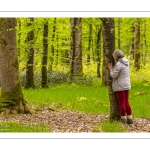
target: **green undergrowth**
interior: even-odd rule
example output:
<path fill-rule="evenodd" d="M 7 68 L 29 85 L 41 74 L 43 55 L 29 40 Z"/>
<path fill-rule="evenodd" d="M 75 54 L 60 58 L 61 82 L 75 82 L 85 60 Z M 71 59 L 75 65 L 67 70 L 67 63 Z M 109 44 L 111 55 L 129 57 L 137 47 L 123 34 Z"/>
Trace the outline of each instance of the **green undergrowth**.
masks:
<path fill-rule="evenodd" d="M 23 89 L 23 94 L 25 99 L 29 104 L 29 105 L 35 109 L 37 113 L 41 108 L 46 107 L 50 109 L 55 111 L 68 110 L 73 110 L 78 112 L 82 112 L 92 114 L 110 114 L 110 105 L 108 93 L 108 88 L 104 86 L 101 86 L 100 79 L 98 83 L 95 79 L 95 83 L 89 86 L 85 84 L 67 83 L 52 85 L 48 88 L 43 89 L 39 88 L 33 89 Z M 137 117 L 140 118 L 150 118 L 150 73 L 143 68 L 138 72 L 131 70 L 131 89 L 129 95 L 129 100 L 132 110 L 133 119 Z M 126 126 L 118 123 L 119 122 L 113 122 L 105 121 L 100 124 L 94 126 L 93 132 L 126 132 L 127 130 Z M 26 126 L 27 130 L 22 124 L 11 123 L 7 126 L 12 126 L 12 128 L 17 128 L 14 130 L 9 130 L 8 132 L 19 132 L 19 126 L 20 128 L 20 132 L 49 132 L 46 127 L 41 128 L 37 125 L 39 128 L 35 129 L 31 129 L 31 126 Z M 7 132 L 3 130 L 2 132 Z"/>
<path fill-rule="evenodd" d="M 109 102 L 108 91 L 107 87 L 101 86 L 90 86 L 92 87 L 73 84 L 70 85 L 66 84 L 62 84 L 64 85 L 55 86 L 50 88 L 42 89 L 33 89 L 23 90 L 24 96 L 28 103 L 34 107 L 39 108 L 45 106 L 49 107 L 50 109 L 59 110 L 73 110 L 87 113 L 98 114 L 109 114 L 109 110 L 110 106 Z M 132 110 L 133 117 L 138 117 L 149 118 L 150 116 L 150 100 L 149 102 L 150 96 L 150 81 L 131 80 L 132 86 L 129 96 L 129 100 Z"/>
<path fill-rule="evenodd" d="M 93 129 L 93 132 L 127 132 L 127 126 L 117 122 L 118 121 L 109 122 L 111 121 L 107 120 L 105 121 L 104 121 L 100 124 L 99 125 L 95 125 Z"/>
<path fill-rule="evenodd" d="M 40 125 L 36 124 L 27 124 L 25 125 L 21 123 L 11 122 L 0 122 L 0 132 L 50 132 L 52 131 L 50 126 L 49 128 L 44 125 L 45 124 Z"/>
<path fill-rule="evenodd" d="M 101 113 L 106 114 L 109 112 L 109 103 L 107 87 L 101 86 L 94 86 L 90 87 L 86 86 L 80 86 L 73 84 L 69 85 L 65 84 L 59 86 L 43 89 L 31 89 L 25 90 L 24 88 L 23 92 L 26 100 L 30 103 L 36 107 L 41 107 L 46 106 L 52 109 L 57 110 L 72 110 L 84 112 L 86 113 L 101 114 Z"/>

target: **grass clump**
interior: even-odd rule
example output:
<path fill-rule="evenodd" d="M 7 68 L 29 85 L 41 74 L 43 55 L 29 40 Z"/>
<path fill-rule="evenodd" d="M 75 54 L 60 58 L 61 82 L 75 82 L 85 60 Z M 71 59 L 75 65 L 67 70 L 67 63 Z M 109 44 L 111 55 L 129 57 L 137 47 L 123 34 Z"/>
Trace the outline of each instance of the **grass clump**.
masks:
<path fill-rule="evenodd" d="M 114 122 L 107 120 L 104 121 L 100 124 L 99 125 L 95 125 L 93 129 L 93 132 L 127 132 L 127 126 L 120 123 L 117 122 L 119 121 L 112 121 Z"/>
<path fill-rule="evenodd" d="M 24 125 L 23 123 L 9 122 L 0 122 L 0 132 L 52 132 L 51 127 L 47 128 L 49 127 L 47 127 L 43 124 L 39 125 L 40 124 L 28 124 Z"/>

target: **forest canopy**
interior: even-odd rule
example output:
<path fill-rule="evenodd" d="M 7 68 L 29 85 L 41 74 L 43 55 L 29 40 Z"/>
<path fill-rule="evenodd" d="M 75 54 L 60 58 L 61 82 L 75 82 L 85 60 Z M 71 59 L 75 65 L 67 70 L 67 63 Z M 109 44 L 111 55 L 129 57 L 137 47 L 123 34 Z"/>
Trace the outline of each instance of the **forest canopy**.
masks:
<path fill-rule="evenodd" d="M 27 18 L 17 18 L 17 44 L 19 59 L 20 74 L 23 85 L 25 85 L 25 73 L 26 69 L 27 61 L 29 57 L 29 52 L 33 47 L 34 53 L 34 61 L 30 64 L 31 66 L 33 62 L 34 72 L 35 86 L 40 86 L 42 61 L 43 48 L 43 34 L 44 26 L 47 22 L 47 33 L 48 31 L 47 37 L 44 37 L 47 41 L 48 50 L 47 57 L 47 64 L 48 82 L 60 82 L 56 78 L 67 81 L 67 77 L 70 69 L 70 35 L 71 34 L 70 30 L 71 26 L 70 22 L 70 18 L 33 18 L 35 19 Z M 135 70 L 146 65 L 149 61 L 149 51 L 150 43 L 149 45 L 150 37 L 150 18 L 114 18 L 115 26 L 115 49 L 120 49 L 124 52 L 125 56 L 129 58 L 131 65 L 137 62 L 135 66 Z M 101 33 L 101 28 L 102 21 L 98 18 L 82 18 L 82 56 L 83 70 L 84 76 L 102 77 L 103 53 L 103 36 Z M 139 52 L 135 52 L 135 47 L 137 47 L 138 51 Z M 135 41 L 137 37 L 139 40 Z M 135 45 L 137 42 L 137 46 Z M 96 65 L 99 64 L 99 66 Z"/>

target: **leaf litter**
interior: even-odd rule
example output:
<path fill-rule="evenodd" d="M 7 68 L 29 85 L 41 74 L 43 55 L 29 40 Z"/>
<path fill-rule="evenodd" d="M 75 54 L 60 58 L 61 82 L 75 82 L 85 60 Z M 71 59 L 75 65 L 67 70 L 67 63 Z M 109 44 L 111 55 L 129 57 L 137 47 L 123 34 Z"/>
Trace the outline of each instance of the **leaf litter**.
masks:
<path fill-rule="evenodd" d="M 51 128 L 52 131 L 49 132 L 79 132 L 77 133 L 86 132 L 94 132 L 94 126 L 97 125 L 101 124 L 104 121 L 109 119 L 109 115 L 103 114 L 90 114 L 79 112 L 67 110 L 65 111 L 56 111 L 46 108 L 42 108 L 35 114 L 24 114 L 14 115 L 4 116 L 0 116 L 0 122 L 12 122 L 21 123 L 25 125 L 34 124 L 44 125 Z M 128 128 L 127 132 L 131 133 L 132 132 L 150 132 L 150 119 L 142 118 L 134 118 L 134 124 L 128 125 L 127 129 Z"/>

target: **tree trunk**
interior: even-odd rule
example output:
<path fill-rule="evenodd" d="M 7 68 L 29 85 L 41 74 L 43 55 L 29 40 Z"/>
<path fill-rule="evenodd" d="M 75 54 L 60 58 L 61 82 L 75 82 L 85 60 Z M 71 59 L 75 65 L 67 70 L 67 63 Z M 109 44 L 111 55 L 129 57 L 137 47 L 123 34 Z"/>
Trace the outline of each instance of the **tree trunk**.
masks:
<path fill-rule="evenodd" d="M 137 18 L 135 24 L 135 36 L 134 41 L 135 39 L 134 44 L 134 67 L 136 71 L 140 69 L 140 20 L 141 19 Z"/>
<path fill-rule="evenodd" d="M 18 56 L 20 56 L 20 51 L 21 47 L 20 42 L 21 32 L 19 32 L 18 37 L 18 45 L 17 43 Z M 18 31 L 21 31 L 21 22 L 19 18 L 17 21 L 18 27 Z"/>
<path fill-rule="evenodd" d="M 88 48 L 87 61 L 88 64 L 90 64 L 91 58 L 90 56 L 91 52 L 90 53 L 91 48 L 92 34 L 92 23 L 90 23 L 89 26 L 89 35 Z"/>
<path fill-rule="evenodd" d="M 104 30 L 103 27 L 104 29 L 103 25 L 104 26 L 103 24 L 102 28 L 103 42 L 103 59 L 102 72 L 102 84 L 103 86 L 107 86 L 108 75 L 107 70 L 108 72 L 107 68 L 108 69 L 106 66 L 107 66 L 106 62 L 105 58 L 106 60 L 105 51 L 106 51 L 105 48 L 106 50 L 105 46 L 106 44 L 105 43 L 106 41 L 104 39 L 105 35 L 103 34 L 105 34 L 103 30 Z"/>
<path fill-rule="evenodd" d="M 134 58 L 134 34 L 135 28 L 133 23 L 130 28 L 132 34 L 131 45 L 130 43 L 129 54 L 131 55 L 130 60 L 132 61 Z"/>
<path fill-rule="evenodd" d="M 28 34 L 27 38 L 28 50 L 27 49 L 28 53 L 27 67 L 26 70 L 26 83 L 25 88 L 35 88 L 34 81 L 34 70 L 33 66 L 34 62 L 34 46 L 33 48 L 34 40 L 34 30 L 32 29 Z M 32 24 L 34 23 L 34 18 L 30 18 L 30 22 L 28 24 L 29 27 L 33 25 Z"/>
<path fill-rule="evenodd" d="M 120 49 L 120 24 L 121 20 L 122 19 L 118 18 L 118 49 Z"/>
<path fill-rule="evenodd" d="M 65 50 L 65 55 L 66 63 L 67 67 L 70 63 L 69 54 L 69 50 Z"/>
<path fill-rule="evenodd" d="M 101 34 L 101 30 L 102 28 L 100 24 L 100 27 L 98 29 L 97 39 L 96 46 L 96 50 L 97 64 L 97 77 L 100 78 L 101 78 L 100 68 L 101 58 L 100 53 L 101 55 L 101 39 L 100 41 Z"/>
<path fill-rule="evenodd" d="M 102 22 L 103 22 L 102 24 L 103 30 L 102 28 L 103 33 L 104 45 L 104 59 L 105 61 L 103 65 L 104 65 L 105 71 L 105 75 L 107 78 L 107 82 L 109 95 L 110 103 L 110 120 L 119 120 L 120 118 L 120 114 L 118 102 L 116 98 L 115 94 L 112 89 L 112 79 L 110 75 L 108 67 L 107 68 L 108 63 L 113 63 L 114 65 L 114 61 L 112 55 L 112 54 L 115 49 L 115 35 L 114 26 L 114 22 L 113 18 L 101 18 Z"/>
<path fill-rule="evenodd" d="M 57 30 L 56 35 L 57 47 L 55 52 L 56 60 L 56 66 L 59 62 L 59 58 L 60 56 L 59 49 L 60 49 L 59 46 L 59 41 L 58 43 L 59 39 L 59 35 L 58 37 L 59 33 Z M 53 55 L 54 55 L 54 54 L 53 53 Z"/>
<path fill-rule="evenodd" d="M 144 38 L 145 51 L 143 60 L 144 62 L 144 66 L 146 63 L 146 59 L 148 51 L 147 43 L 146 34 L 146 18 L 144 21 L 144 36 L 143 34 Z"/>
<path fill-rule="evenodd" d="M 71 62 L 70 69 L 71 77 L 76 76 L 82 76 L 83 74 L 82 59 L 82 19 L 80 18 L 71 18 L 70 23 L 71 21 Z"/>
<path fill-rule="evenodd" d="M 56 33 L 55 34 L 56 30 L 56 17 L 54 20 L 53 30 L 52 37 L 51 51 L 50 58 L 50 63 L 49 70 L 51 73 L 53 69 L 54 55 L 54 40 Z"/>
<path fill-rule="evenodd" d="M 16 34 L 16 18 L 1 18 L 0 21 L 0 64 L 1 84 L 1 88 L 0 107 L 0 113 L 3 114 L 11 114 L 26 113 L 30 113 L 30 111 L 24 98 L 23 95 L 20 82 L 19 73 L 18 55 L 17 53 Z"/>
<path fill-rule="evenodd" d="M 43 49 L 42 64 L 42 71 L 41 69 L 42 75 L 42 79 L 41 84 L 42 88 L 44 88 L 48 87 L 47 74 L 47 66 L 48 52 L 48 22 L 45 18 L 45 21 L 43 33 Z"/>

